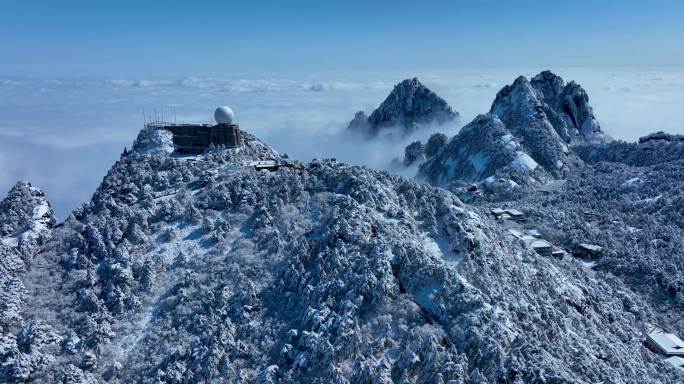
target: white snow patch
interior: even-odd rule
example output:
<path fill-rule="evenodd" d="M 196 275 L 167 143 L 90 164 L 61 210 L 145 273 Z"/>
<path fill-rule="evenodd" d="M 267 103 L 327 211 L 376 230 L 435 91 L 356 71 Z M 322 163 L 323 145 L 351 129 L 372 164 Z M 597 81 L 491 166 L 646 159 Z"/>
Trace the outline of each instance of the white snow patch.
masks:
<path fill-rule="evenodd" d="M 435 240 L 430 237 L 425 237 L 423 244 L 424 248 L 427 252 L 433 256 L 440 258 L 444 258 L 444 254 Z"/>
<path fill-rule="evenodd" d="M 513 150 L 517 148 L 517 143 L 513 140 L 513 136 L 511 134 L 507 134 L 501 137 L 501 139 L 502 145 L 503 143 L 506 148 Z"/>
<path fill-rule="evenodd" d="M 664 196 L 661 194 L 651 198 L 647 198 L 636 202 L 647 203 L 655 202 L 659 200 Z"/>
<path fill-rule="evenodd" d="M 43 219 L 48 213 L 49 215 L 49 206 L 46 204 L 48 203 L 44 203 L 34 207 L 33 212 L 32 218 L 35 220 Z"/>
<path fill-rule="evenodd" d="M 427 310 L 432 313 L 434 313 L 437 306 L 435 299 L 440 289 L 440 285 L 436 283 L 430 283 L 416 292 L 414 296 L 416 302 L 423 308 Z"/>
<path fill-rule="evenodd" d="M 17 247 L 18 245 L 18 239 L 15 237 L 7 237 L 0 239 L 0 241 L 1 243 L 9 247 Z"/>
<path fill-rule="evenodd" d="M 448 242 L 443 238 L 439 235 L 436 239 L 432 237 L 428 236 L 423 236 L 423 246 L 427 253 L 435 257 L 443 260 L 449 263 L 458 263 L 462 261 L 462 257 L 455 254 L 450 249 Z"/>
<path fill-rule="evenodd" d="M 517 155 L 515 159 L 511 163 L 511 165 L 518 167 L 523 170 L 535 170 L 538 165 L 538 163 L 528 155 L 521 151 L 517 151 Z"/>
<path fill-rule="evenodd" d="M 567 155 L 569 153 L 569 149 L 566 145 L 561 143 L 561 148 L 563 152 L 563 153 Z"/>
<path fill-rule="evenodd" d="M 635 177 L 624 182 L 621 186 L 624 188 L 637 188 L 643 185 L 643 181 L 640 177 Z"/>

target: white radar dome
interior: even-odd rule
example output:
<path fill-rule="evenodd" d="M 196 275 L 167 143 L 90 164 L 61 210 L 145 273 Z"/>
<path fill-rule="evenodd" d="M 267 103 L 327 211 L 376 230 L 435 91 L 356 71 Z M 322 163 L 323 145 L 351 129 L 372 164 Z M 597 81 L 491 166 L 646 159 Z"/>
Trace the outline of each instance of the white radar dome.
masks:
<path fill-rule="evenodd" d="M 234 113 L 230 107 L 226 106 L 223 106 L 216 109 L 214 115 L 215 119 L 218 124 L 233 124 L 234 120 Z"/>

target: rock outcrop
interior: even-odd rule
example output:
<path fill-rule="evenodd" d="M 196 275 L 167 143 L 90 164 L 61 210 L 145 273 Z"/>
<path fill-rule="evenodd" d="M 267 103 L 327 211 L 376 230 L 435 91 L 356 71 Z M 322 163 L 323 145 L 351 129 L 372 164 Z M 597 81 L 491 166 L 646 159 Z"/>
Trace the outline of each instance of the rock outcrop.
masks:
<path fill-rule="evenodd" d="M 14 247 L 23 252 L 30 252 L 49 238 L 51 230 L 57 223 L 52 209 L 42 190 L 33 186 L 29 183 L 19 181 L 8 193 L 7 197 L 0 202 L 0 240 L 3 244 Z"/>
<path fill-rule="evenodd" d="M 571 144 L 596 144 L 611 140 L 602 130 L 593 113 L 593 109 L 589 104 L 589 97 L 585 90 L 578 84 L 571 80 L 566 86 L 563 79 L 549 71 L 544 71 L 533 78 L 530 82 L 532 86 L 537 92 L 542 101 L 556 132 L 567 142 Z"/>
<path fill-rule="evenodd" d="M 399 136 L 406 136 L 426 126 L 433 124 L 443 124 L 453 121 L 458 115 L 443 99 L 423 85 L 417 78 L 405 80 L 395 86 L 393 90 L 377 109 L 373 111 L 369 117 L 362 111 L 356 113 L 348 128 L 353 131 L 358 132 L 368 137 L 376 137 L 384 130 L 396 128 Z"/>

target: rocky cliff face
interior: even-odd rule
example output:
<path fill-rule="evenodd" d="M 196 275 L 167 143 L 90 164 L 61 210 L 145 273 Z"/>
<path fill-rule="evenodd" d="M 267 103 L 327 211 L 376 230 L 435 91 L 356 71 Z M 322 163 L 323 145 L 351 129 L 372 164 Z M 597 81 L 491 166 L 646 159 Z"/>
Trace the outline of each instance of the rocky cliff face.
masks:
<path fill-rule="evenodd" d="M 513 84 L 505 86 L 497 95 L 489 112 L 497 114 L 513 130 L 517 131 L 519 135 L 531 137 L 536 134 L 544 142 L 550 142 L 554 140 L 553 134 L 549 131 L 549 127 L 568 145 L 605 142 L 610 140 L 602 131 L 593 114 L 593 110 L 589 104 L 589 97 L 583 88 L 573 81 L 566 85 L 563 79 L 549 71 L 544 71 L 534 77 L 529 81 L 524 77 L 519 77 Z"/>
<path fill-rule="evenodd" d="M 405 80 L 395 86 L 393 90 L 383 102 L 368 118 L 364 112 L 358 112 L 350 123 L 348 128 L 353 131 L 359 132 L 369 137 L 374 137 L 384 130 L 397 127 L 399 136 L 405 136 L 414 132 L 422 127 L 432 124 L 442 124 L 453 121 L 459 114 L 453 111 L 444 100 L 419 82 L 417 78 Z"/>
<path fill-rule="evenodd" d="M 216 149 L 200 156 L 178 158 L 154 148 L 148 132 L 142 132 L 137 146 L 114 165 L 90 201 L 75 211 L 33 258 L 31 270 L 16 272 L 25 286 L 25 293 L 13 308 L 10 323 L 0 334 L 0 382 L 125 383 L 129 382 L 390 383 L 592 383 L 610 377 L 629 382 L 680 383 L 676 372 L 663 371 L 662 361 L 643 347 L 641 332 L 644 322 L 653 317 L 650 306 L 608 273 L 589 274 L 578 265 L 541 257 L 505 237 L 492 220 L 465 205 L 449 192 L 370 169 L 328 161 L 303 163 L 286 159 L 251 135 L 244 134 L 242 149 Z M 492 143 L 505 132 L 502 121 L 487 115 L 473 125 L 488 125 Z M 276 172 L 256 171 L 251 161 L 274 159 L 282 164 Z M 512 155 L 501 142 L 502 157 Z"/>
<path fill-rule="evenodd" d="M 578 84 L 572 81 L 565 85 L 563 79 L 549 71 L 543 71 L 529 81 L 541 100 L 557 133 L 567 142 L 571 144 L 597 144 L 611 140 L 602 130 L 594 115 L 592 108 L 589 104 L 589 97 L 585 90 Z"/>

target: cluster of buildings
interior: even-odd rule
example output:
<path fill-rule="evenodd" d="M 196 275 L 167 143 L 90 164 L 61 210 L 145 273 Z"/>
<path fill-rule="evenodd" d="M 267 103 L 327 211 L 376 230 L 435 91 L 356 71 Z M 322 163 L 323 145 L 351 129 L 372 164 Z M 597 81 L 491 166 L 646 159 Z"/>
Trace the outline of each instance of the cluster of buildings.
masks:
<path fill-rule="evenodd" d="M 535 229 L 528 230 L 523 233 L 522 231 L 515 229 L 509 229 L 507 234 L 519 241 L 522 246 L 533 250 L 538 254 L 542 256 L 552 256 L 561 259 L 564 257 L 565 253 L 563 250 L 545 240 L 541 237 L 541 233 Z"/>
<path fill-rule="evenodd" d="M 258 161 L 254 161 L 249 164 L 257 170 L 276 171 L 280 166 L 280 165 L 277 161 L 273 160 L 260 160 Z"/>
<path fill-rule="evenodd" d="M 667 357 L 665 361 L 674 367 L 684 372 L 684 341 L 680 339 L 677 335 L 670 333 L 659 327 L 655 326 L 650 326 L 647 332 L 645 344 L 650 349 Z"/>
<path fill-rule="evenodd" d="M 512 220 L 517 222 L 521 222 L 525 220 L 524 214 L 520 211 L 516 209 L 510 209 L 494 208 L 490 210 L 495 219 L 506 220 Z"/>
<path fill-rule="evenodd" d="M 533 250 L 540 255 L 545 256 L 552 256 L 560 258 L 564 256 L 565 252 L 542 238 L 541 233 L 535 229 L 529 229 L 524 232 L 518 229 L 508 229 L 508 235 L 519 241 L 522 246 Z M 496 220 L 509 220 L 518 223 L 525 222 L 525 215 L 520 210 L 509 208 L 494 208 L 489 211 Z"/>
<path fill-rule="evenodd" d="M 543 256 L 553 256 L 562 259 L 566 252 L 554 245 L 543 239 L 541 233 L 535 229 L 529 229 L 524 231 L 517 229 L 509 229 L 508 234 L 520 242 L 522 246 L 533 249 L 537 253 Z M 517 223 L 521 223 L 526 220 L 524 213 L 516 209 L 508 208 L 493 208 L 489 211 L 495 219 L 511 221 Z M 602 247 L 597 245 L 585 243 L 580 243 L 574 247 L 572 254 L 578 257 L 590 259 L 596 259 L 600 257 L 603 251 Z"/>
<path fill-rule="evenodd" d="M 597 245 L 585 243 L 579 243 L 573 251 L 573 254 L 579 257 L 591 259 L 596 259 L 600 257 L 603 251 L 602 247 Z"/>

